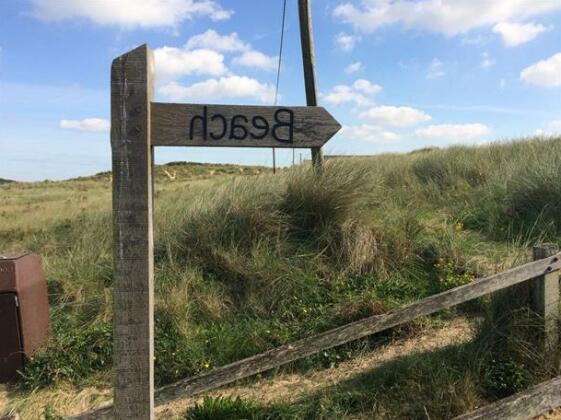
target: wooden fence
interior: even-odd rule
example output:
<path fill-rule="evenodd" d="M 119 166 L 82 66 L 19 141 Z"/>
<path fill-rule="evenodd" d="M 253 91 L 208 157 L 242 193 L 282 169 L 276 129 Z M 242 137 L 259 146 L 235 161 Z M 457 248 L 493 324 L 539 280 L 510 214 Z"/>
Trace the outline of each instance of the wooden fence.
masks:
<path fill-rule="evenodd" d="M 368 317 L 324 332 L 215 369 L 206 373 L 165 386 L 156 390 L 155 401 L 158 406 L 188 396 L 196 395 L 256 374 L 272 369 L 317 353 L 391 328 L 410 321 L 521 283 L 530 281 L 531 299 L 532 309 L 540 315 L 544 323 L 546 352 L 559 344 L 559 333 L 558 329 L 560 304 L 559 281 L 559 274 L 561 267 L 561 256 L 556 245 L 549 244 L 534 248 L 534 261 L 497 274 L 476 280 L 470 283 L 417 301 L 385 314 Z M 515 419 L 527 418 L 541 414 L 553 408 L 561 406 L 560 377 L 523 393 L 519 396 L 514 396 L 460 417 L 464 419 L 494 418 Z M 111 418 L 113 409 L 111 404 L 71 418 L 76 419 L 88 419 Z"/>
<path fill-rule="evenodd" d="M 454 420 L 484 420 L 489 419 L 498 420 L 502 419 L 515 420 L 523 420 L 538 416 L 551 410 L 561 406 L 561 375 L 551 380 L 542 383 L 528 390 L 498 401 L 468 413 L 455 418 Z"/>

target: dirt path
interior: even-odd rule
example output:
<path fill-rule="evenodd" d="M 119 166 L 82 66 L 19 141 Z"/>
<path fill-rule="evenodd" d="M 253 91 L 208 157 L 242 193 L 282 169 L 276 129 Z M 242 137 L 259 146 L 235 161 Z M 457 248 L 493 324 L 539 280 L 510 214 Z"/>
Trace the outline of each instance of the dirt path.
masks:
<path fill-rule="evenodd" d="M 469 341 L 473 336 L 473 329 L 468 320 L 459 318 L 441 328 L 431 328 L 412 338 L 396 340 L 377 349 L 341 363 L 335 367 L 301 373 L 283 373 L 253 382 L 224 387 L 193 398 L 186 398 L 158 407 L 156 411 L 157 419 L 180 419 L 188 407 L 202 400 L 204 396 L 227 396 L 253 399 L 266 403 L 278 401 L 288 402 L 297 400 L 316 391 L 349 379 L 367 370 L 373 369 L 400 357 L 439 349 L 450 345 L 454 345 Z M 86 410 L 94 404 L 106 400 L 110 397 L 111 391 L 91 388 L 83 389 L 78 392 L 70 387 L 38 391 L 24 400 L 18 401 L 11 400 L 5 390 L 0 387 L 0 414 L 4 414 L 7 408 L 15 405 L 23 420 L 40 418 L 48 401 L 51 405 L 55 413 L 65 415 L 76 414 Z M 539 418 L 545 420 L 561 420 L 561 409 Z"/>
<path fill-rule="evenodd" d="M 203 394 L 194 398 L 187 398 L 156 408 L 158 419 L 179 419 L 188 407 L 201 400 L 206 395 L 239 396 L 258 400 L 266 403 L 278 400 L 293 401 L 320 388 L 340 382 L 364 371 L 381 365 L 401 356 L 438 349 L 449 345 L 467 341 L 472 337 L 472 329 L 468 321 L 460 318 L 453 321 L 445 327 L 428 329 L 414 337 L 395 341 L 372 351 L 342 363 L 333 368 L 303 373 L 283 374 L 249 383 L 229 386 Z M 107 389 L 86 388 L 78 391 L 71 386 L 40 390 L 23 399 L 9 395 L 4 387 L 0 387 L 0 414 L 4 414 L 13 406 L 24 420 L 34 420 L 42 417 L 45 405 L 49 403 L 54 413 L 61 415 L 71 415 L 79 413 L 110 398 L 111 391 Z"/>
<path fill-rule="evenodd" d="M 186 398 L 157 408 L 157 419 L 179 419 L 188 407 L 201 400 L 205 396 L 226 396 L 250 398 L 266 403 L 278 400 L 293 401 L 314 391 L 350 378 L 367 370 L 373 369 L 401 356 L 438 349 L 450 345 L 465 342 L 472 338 L 473 332 L 469 322 L 464 319 L 456 319 L 444 328 L 430 329 L 418 336 L 409 339 L 399 340 L 383 346 L 376 350 L 354 358 L 340 364 L 333 368 L 299 374 L 281 374 L 249 384 L 229 386 L 192 398 Z"/>
<path fill-rule="evenodd" d="M 79 390 L 69 385 L 63 385 L 53 389 L 45 389 L 35 391 L 23 398 L 18 394 L 12 395 L 7 391 L 5 386 L 0 386 L 0 418 L 12 409 L 19 414 L 21 420 L 36 420 L 44 418 L 46 407 L 49 406 L 52 412 L 61 415 L 74 415 L 88 410 L 93 406 L 97 405 L 111 398 L 111 390 L 88 387 Z"/>
<path fill-rule="evenodd" d="M 561 420 L 561 409 L 559 409 L 553 411 L 547 415 L 538 417 L 536 420 Z"/>

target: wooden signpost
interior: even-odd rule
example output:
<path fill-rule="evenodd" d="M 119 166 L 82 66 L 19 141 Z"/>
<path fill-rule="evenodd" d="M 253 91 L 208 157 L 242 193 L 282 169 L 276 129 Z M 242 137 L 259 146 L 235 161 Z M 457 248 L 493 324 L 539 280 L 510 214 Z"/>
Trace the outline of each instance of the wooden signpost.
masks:
<path fill-rule="evenodd" d="M 115 59 L 111 69 L 111 137 L 113 178 L 114 284 L 114 417 L 120 419 L 154 419 L 154 361 L 153 288 L 153 146 L 201 146 L 311 148 L 314 164 L 321 165 L 321 146 L 342 127 L 325 109 L 316 106 L 315 78 L 310 25 L 306 24 L 302 34 L 307 103 L 309 107 L 195 105 L 158 103 L 153 101 L 153 84 L 154 64 L 152 52 L 145 44 Z M 301 18 L 309 19 L 309 3 L 301 0 Z"/>
<path fill-rule="evenodd" d="M 152 146 L 208 146 L 298 148 L 319 148 L 342 128 L 324 108 L 317 107 L 240 106 L 236 105 L 199 105 L 164 103 L 151 103 L 152 121 L 151 130 Z"/>
<path fill-rule="evenodd" d="M 153 352 L 153 204 L 153 184 L 152 180 L 153 150 L 150 139 L 151 103 L 153 92 L 153 58 L 150 49 L 144 45 L 114 60 L 111 71 L 111 136 L 113 183 L 113 228 L 114 300 L 113 321 L 114 343 L 114 405 L 115 419 L 153 419 L 153 379 L 154 375 Z"/>

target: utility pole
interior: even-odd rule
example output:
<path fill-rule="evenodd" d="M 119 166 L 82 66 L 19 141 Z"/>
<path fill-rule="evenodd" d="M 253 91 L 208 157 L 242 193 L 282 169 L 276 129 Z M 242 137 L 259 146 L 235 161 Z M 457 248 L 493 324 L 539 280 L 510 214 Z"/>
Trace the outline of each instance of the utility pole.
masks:
<path fill-rule="evenodd" d="M 298 0 L 299 8 L 299 17 L 301 44 L 306 94 L 307 106 L 317 106 L 317 87 L 315 67 L 315 60 L 312 23 L 311 16 L 311 0 Z M 323 153 L 321 147 L 311 149 L 313 167 L 320 170 L 323 165 Z"/>

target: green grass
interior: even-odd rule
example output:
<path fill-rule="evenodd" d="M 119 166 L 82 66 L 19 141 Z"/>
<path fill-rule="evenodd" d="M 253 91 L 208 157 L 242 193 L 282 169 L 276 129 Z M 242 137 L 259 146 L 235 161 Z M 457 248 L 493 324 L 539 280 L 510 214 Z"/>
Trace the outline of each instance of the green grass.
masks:
<path fill-rule="evenodd" d="M 481 403 L 482 385 L 478 380 L 476 366 L 465 364 L 470 355 L 468 346 L 461 348 L 449 348 L 431 353 L 396 360 L 381 368 L 368 371 L 349 380 L 340 381 L 336 386 L 327 387 L 290 403 L 277 402 L 270 404 L 262 404 L 253 400 L 243 400 L 246 411 L 243 417 L 238 415 L 237 409 L 222 403 L 220 418 L 229 419 L 335 419 L 347 418 L 408 419 L 436 418 L 447 419 L 466 412 Z M 213 418 L 216 400 L 209 398 L 200 405 L 187 411 L 186 418 L 191 419 Z M 507 380 L 518 373 L 521 367 L 512 363 L 514 373 L 508 372 Z"/>
<path fill-rule="evenodd" d="M 216 398 L 205 398 L 202 404 L 197 404 L 186 413 L 186 420 L 220 420 L 249 419 L 258 416 L 259 408 L 257 404 L 239 397 L 235 399 L 229 398 L 218 397 Z"/>
<path fill-rule="evenodd" d="M 266 169 L 226 165 L 173 164 L 158 168 L 155 211 L 156 383 L 162 385 L 370 315 L 383 313 L 400 305 L 467 282 L 483 274 L 499 271 L 529 259 L 528 245 L 544 240 L 561 242 L 561 194 L 561 140 L 530 139 L 475 148 L 428 149 L 414 153 L 329 162 L 319 177 L 308 168 L 296 168 L 273 175 Z M 67 181 L 1 185 L 0 190 L 5 199 L 0 206 L 0 249 L 28 249 L 42 256 L 49 287 L 53 336 L 47 349 L 35 355 L 16 390 L 17 398 L 27 398 L 33 390 L 65 384 L 103 386 L 110 385 L 112 296 L 110 173 Z M 483 360 L 495 360 L 484 368 L 460 361 L 474 352 L 474 347 L 443 350 L 439 355 L 425 355 L 401 362 L 337 389 L 325 390 L 292 408 L 250 406 L 260 412 L 305 414 L 312 419 L 371 413 L 390 418 L 393 412 L 416 418 L 428 410 L 432 418 L 441 418 L 519 389 L 552 373 L 539 371 L 514 344 L 505 354 L 501 345 L 486 347 L 478 341 Z M 347 357 L 371 342 L 363 340 L 292 365 L 289 369 L 318 368 Z M 396 330 L 395 334 L 409 334 L 433 318 Z M 470 308 L 493 319 L 485 301 Z M 480 331 L 504 331 L 506 327 L 492 328 L 484 324 Z M 403 404 L 415 394 L 412 404 Z"/>
<path fill-rule="evenodd" d="M 222 418 L 227 419 L 337 419 L 341 418 L 412 419 L 432 418 L 441 419 L 453 418 L 485 403 L 511 395 L 558 373 L 555 363 L 534 346 L 540 323 L 535 315 L 523 309 L 523 302 L 518 301 L 522 294 L 506 291 L 485 302 L 483 306 L 483 319 L 479 326 L 479 331 L 474 340 L 464 344 L 452 345 L 433 352 L 420 352 L 396 358 L 388 363 L 332 385 L 323 387 L 296 400 L 286 401 L 280 399 L 273 403 L 263 404 L 256 400 L 224 397 L 206 397 L 203 402 L 187 410 L 186 419 Z"/>

